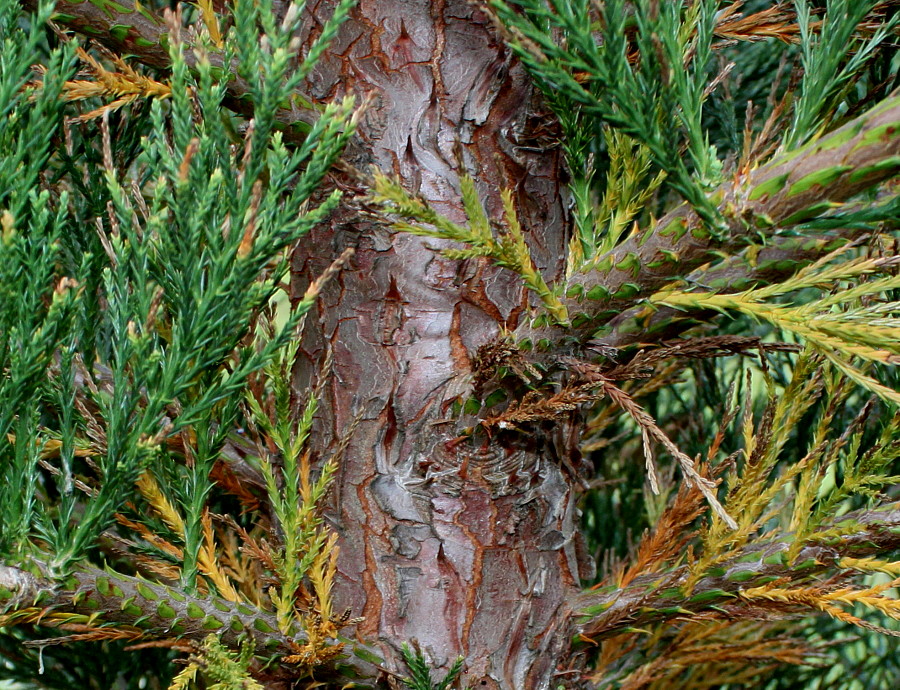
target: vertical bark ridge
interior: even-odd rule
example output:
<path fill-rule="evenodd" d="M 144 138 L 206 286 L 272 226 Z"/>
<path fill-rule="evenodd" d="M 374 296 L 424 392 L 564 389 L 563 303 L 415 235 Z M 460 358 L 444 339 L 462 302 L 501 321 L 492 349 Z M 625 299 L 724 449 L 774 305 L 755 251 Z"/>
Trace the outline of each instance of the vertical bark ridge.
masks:
<path fill-rule="evenodd" d="M 482 442 L 458 441 L 459 429 L 449 405 L 471 388 L 468 354 L 495 336 L 501 325 L 513 326 L 524 305 L 518 280 L 479 262 L 448 261 L 431 248 L 439 242 L 401 234 L 349 216 L 316 231 L 294 260 L 299 287 L 346 245 L 357 247 L 356 262 L 324 296 L 317 319 L 306 330 L 298 377 L 308 379 L 327 346 L 333 349 L 335 367 L 314 449 L 324 457 L 338 445 L 356 416 L 360 417 L 341 464 L 334 499 L 333 524 L 342 538 L 336 602 L 365 617 L 360 634 L 378 643 L 397 672 L 399 644 L 415 639 L 436 666 L 447 666 L 460 654 L 467 660 L 464 684 L 479 688 L 548 688 L 559 651 L 568 643 L 566 597 L 578 583 L 574 497 L 568 480 L 546 448 L 534 439 L 509 434 Z M 339 89 L 373 95 L 373 105 L 363 118 L 351 162 L 360 167 L 373 164 L 395 174 L 447 216 L 462 222 L 455 146 L 461 141 L 467 166 L 476 179 L 492 216 L 499 217 L 499 188 L 515 188 L 524 226 L 538 229 L 530 238 L 537 263 L 557 273 L 566 252 L 557 157 L 522 148 L 531 97 L 526 76 L 513 62 L 480 13 L 463 0 L 362 0 L 313 79 L 313 96 L 335 97 Z M 322 1 L 311 12 L 321 18 L 331 9 Z"/>

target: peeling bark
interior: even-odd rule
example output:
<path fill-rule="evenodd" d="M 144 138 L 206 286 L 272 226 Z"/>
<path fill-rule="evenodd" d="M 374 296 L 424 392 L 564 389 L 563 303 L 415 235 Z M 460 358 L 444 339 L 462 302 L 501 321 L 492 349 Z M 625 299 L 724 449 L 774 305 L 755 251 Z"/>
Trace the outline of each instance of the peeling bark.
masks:
<path fill-rule="evenodd" d="M 568 597 L 578 585 L 574 496 L 569 481 L 550 451 L 530 439 L 496 437 L 482 445 L 457 438 L 461 429 L 448 407 L 471 388 L 469 353 L 497 335 L 500 326 L 515 327 L 525 299 L 516 280 L 478 261 L 458 262 L 443 258 L 430 248 L 437 243 L 350 218 L 315 233 L 294 262 L 298 290 L 346 245 L 357 248 L 355 264 L 322 299 L 317 322 L 309 324 L 298 374 L 303 388 L 328 347 L 334 352 L 334 368 L 315 449 L 324 458 L 339 444 L 357 415 L 362 415 L 341 462 L 333 504 L 333 525 L 342 538 L 336 604 L 366 618 L 359 635 L 375 643 L 397 671 L 399 644 L 414 638 L 436 666 L 446 666 L 460 655 L 467 659 L 463 685 L 488 688 L 548 688 L 556 661 L 568 645 Z M 314 98 L 331 98 L 347 91 L 373 95 L 374 103 L 361 122 L 352 164 L 392 171 L 445 215 L 462 222 L 455 143 L 465 144 L 465 164 L 475 178 L 490 210 L 497 211 L 499 188 L 514 188 L 526 227 L 541 229 L 530 237 L 538 264 L 559 272 L 565 244 L 557 155 L 523 150 L 532 97 L 526 77 L 491 31 L 487 19 L 463 0 L 391 2 L 362 0 L 322 63 L 311 85 Z M 312 10 L 324 18 L 331 10 L 323 1 Z"/>

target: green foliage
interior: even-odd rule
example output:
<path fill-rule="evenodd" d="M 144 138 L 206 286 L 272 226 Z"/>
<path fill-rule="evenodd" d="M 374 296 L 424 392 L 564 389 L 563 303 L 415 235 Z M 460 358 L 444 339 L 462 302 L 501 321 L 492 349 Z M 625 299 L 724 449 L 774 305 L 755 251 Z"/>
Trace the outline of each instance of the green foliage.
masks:
<path fill-rule="evenodd" d="M 290 374 L 301 341 L 295 339 L 266 367 L 265 378 L 272 391 L 274 421 L 263 409 L 259 400 L 248 392 L 246 399 L 251 413 L 250 417 L 273 443 L 279 457 L 279 469 L 275 468 L 269 458 L 262 456 L 260 466 L 266 485 L 267 496 L 282 535 L 283 546 L 272 555 L 280 588 L 280 592 L 270 592 L 282 631 L 287 633 L 293 625 L 296 593 L 305 579 L 310 579 L 325 610 L 320 612 L 327 618 L 332 614 L 328 605 L 331 578 L 324 579 L 322 564 L 332 556 L 333 540 L 329 543 L 329 534 L 320 528 L 319 506 L 337 469 L 333 458 L 322 465 L 317 478 L 311 479 L 311 464 L 304 450 L 312 425 L 317 405 L 316 395 L 311 395 L 304 406 L 298 407 L 299 417 L 292 409 Z"/>
<path fill-rule="evenodd" d="M 417 645 L 410 646 L 404 643 L 401 651 L 403 659 L 409 671 L 409 676 L 400 680 L 404 685 L 412 690 L 448 690 L 462 671 L 464 660 L 461 656 L 452 664 L 442 680 L 438 682 L 432 681 L 431 670 L 428 661 Z"/>
<path fill-rule="evenodd" d="M 590 271 L 592 267 L 587 259 L 603 256 L 617 246 L 639 214 L 649 203 L 666 176 L 661 172 L 649 180 L 650 162 L 649 151 L 626 134 L 615 130 L 605 130 L 605 140 L 609 161 L 604 192 L 599 204 L 593 202 L 593 168 L 588 169 L 589 178 L 577 178 L 570 184 L 575 202 L 577 236 L 573 238 L 567 263 L 567 276 Z"/>
<path fill-rule="evenodd" d="M 213 690 L 262 690 L 263 686 L 250 677 L 248 669 L 253 657 L 252 645 L 244 644 L 239 653 L 233 653 L 221 644 L 215 635 L 210 635 L 203 641 L 201 654 L 191 661 L 188 666 L 174 678 L 168 690 L 185 690 L 193 685 L 199 671 L 211 682 L 205 686 Z"/>
<path fill-rule="evenodd" d="M 0 551 L 21 558 L 27 550 L 24 543 L 41 508 L 34 500 L 38 482 L 37 464 L 41 449 L 36 435 L 41 413 L 40 388 L 58 345 L 71 339 L 78 299 L 69 282 L 55 273 L 65 225 L 65 196 L 56 205 L 49 191 L 40 189 L 39 176 L 49 160 L 52 136 L 62 123 L 61 91 L 65 80 L 73 70 L 73 52 L 65 46 L 51 52 L 48 61 L 48 77 L 42 90 L 24 89 L 30 74 L 32 57 L 41 41 L 44 24 L 51 11 L 47 5 L 26 32 L 18 26 L 21 14 L 17 3 L 7 2 L 0 7 L 0 40 L 4 54 L 0 75 L 0 115 L 4 123 L 0 129 L 0 245 L 3 259 L 0 263 L 0 330 L 4 335 L 0 345 L 0 452 L 5 459 L 0 465 L 4 490 L 0 492 L 0 513 L 4 527 L 0 536 Z M 11 433 L 29 441 L 14 445 L 8 440 Z M 83 275 L 86 261 L 76 268 L 76 280 Z"/>
<path fill-rule="evenodd" d="M 864 73 L 862 69 L 880 45 L 888 40 L 900 21 L 900 17 L 894 16 L 880 25 L 869 39 L 861 39 L 856 35 L 857 25 L 879 4 L 873 0 L 828 0 L 818 32 L 811 27 L 811 8 L 807 0 L 800 0 L 796 3 L 798 24 L 801 39 L 803 75 L 791 125 L 787 130 L 784 142 L 786 149 L 794 148 L 820 132 L 833 118 L 839 104 Z"/>
<path fill-rule="evenodd" d="M 186 508 L 184 584 L 193 586 L 203 510 L 210 490 L 209 470 L 238 414 L 237 395 L 250 375 L 266 366 L 288 342 L 309 303 L 302 303 L 276 335 L 256 349 L 241 345 L 258 311 L 274 295 L 287 267 L 283 252 L 333 209 L 339 198 L 333 194 L 314 210 L 306 210 L 307 201 L 353 130 L 347 123 L 353 102 L 327 106 L 300 148 L 289 152 L 273 129 L 275 109 L 296 87 L 297 74 L 288 75 L 289 25 L 270 34 L 269 50 L 246 50 L 256 69 L 254 98 L 260 103 L 241 151 L 217 120 L 225 90 L 208 60 L 200 59 L 196 76 L 188 71 L 176 31 L 170 44 L 172 97 L 168 106 L 157 100 L 150 107 L 148 132 L 140 155 L 126 173 L 116 166 L 109 126 L 102 122 L 105 193 L 110 211 L 99 233 L 108 263 L 101 268 L 92 256 L 84 259 L 81 273 L 56 278 L 62 228 L 82 225 L 81 237 L 94 232 L 90 218 L 67 218 L 65 198 L 50 213 L 48 192 L 10 199 L 5 214 L 4 288 L 16 299 L 4 300 L 5 318 L 21 341 L 8 343 L 2 414 L 16 417 L 15 443 L 7 446 L 15 461 L 3 465 L 18 474 L 3 484 L 4 521 L 19 526 L 4 532 L 6 554 L 25 549 L 30 525 L 48 545 L 50 572 L 63 573 L 82 556 L 122 502 L 141 473 L 167 458 L 159 443 L 188 429 L 198 442 L 185 475 L 170 483 L 171 473 L 158 472 L 164 489 Z M 15 504 L 35 494 L 11 489 L 38 475 L 33 469 L 48 438 L 37 419 L 41 413 L 54 415 L 61 440 L 57 503 Z M 61 126 L 59 90 L 71 63 L 71 51 L 66 47 L 54 51 L 59 66 L 49 65 L 36 101 L 18 95 L 16 118 L 32 118 L 40 127 Z M 98 428 L 97 471 L 103 480 L 86 506 L 72 479 L 75 441 L 92 421 Z M 29 190 L 41 188 L 36 175 L 49 156 L 46 146 L 24 147 L 29 138 L 53 139 L 50 133 L 25 127 L 16 146 L 35 158 Z M 76 376 L 94 380 L 89 404 L 97 409 L 93 420 L 83 418 L 74 402 Z M 271 20 L 265 9 L 238 2 L 242 30 Z M 20 401 L 23 392 L 46 390 L 47 400 L 35 395 Z M 85 363 L 78 351 L 97 354 L 96 364 Z M 96 295 L 78 287 L 87 282 L 99 286 Z M 48 101 L 56 104 L 56 116 L 45 115 Z M 235 28 L 238 47 L 250 40 Z M 16 49 L 25 54 L 34 46 L 23 44 Z M 97 278 L 85 274 L 90 269 L 103 271 Z M 39 304 L 52 293 L 49 309 Z M 36 320 L 30 324 L 20 320 L 26 314 Z M 49 366 L 58 348 L 58 365 Z M 196 119 L 196 109 L 209 117 Z"/>
<path fill-rule="evenodd" d="M 720 227 L 719 213 L 705 193 L 721 181 L 721 163 L 710 145 L 702 124 L 717 2 L 638 2 L 631 6 L 623 0 L 614 0 L 598 6 L 586 0 L 571 2 L 545 2 L 541 0 L 492 0 L 488 4 L 508 33 L 511 47 L 544 91 L 553 110 L 572 131 L 565 131 L 566 138 L 585 139 L 592 134 L 573 132 L 590 126 L 590 120 L 595 117 L 627 134 L 646 149 L 655 164 L 666 173 L 668 184 L 690 202 L 712 227 Z M 589 179 L 593 174 L 586 170 L 590 145 L 568 148 L 570 168 Z M 627 37 L 635 34 L 641 60 L 631 62 Z M 561 114 L 568 109 L 581 115 Z M 682 145 L 687 149 L 687 157 L 681 155 Z M 565 36 L 565 41 L 555 40 L 553 36 Z"/>
<path fill-rule="evenodd" d="M 847 249 L 841 249 L 804 268 L 783 282 L 738 293 L 718 294 L 698 292 L 664 291 L 650 298 L 650 302 L 680 308 L 709 309 L 721 312 L 735 311 L 768 322 L 776 327 L 795 334 L 812 345 L 853 381 L 891 402 L 900 403 L 900 394 L 875 380 L 852 364 L 851 359 L 857 358 L 867 363 L 896 364 L 900 359 L 900 323 L 895 316 L 899 305 L 894 301 L 879 299 L 900 287 L 900 279 L 892 274 L 872 280 L 849 282 L 864 276 L 887 270 L 896 263 L 894 257 L 880 258 L 862 257 L 840 261 L 834 260 L 847 254 Z M 770 303 L 775 298 L 798 293 L 803 290 L 815 290 L 827 293 L 815 300 L 807 294 L 800 305 Z"/>
<path fill-rule="evenodd" d="M 739 526 L 731 530 L 715 514 L 709 522 L 697 522 L 699 493 L 675 489 L 670 477 L 663 474 L 663 501 L 644 498 L 647 510 L 664 505 L 649 516 L 652 532 L 645 534 L 628 560 L 612 562 L 606 578 L 620 588 L 650 588 L 633 600 L 632 621 L 644 631 L 630 646 L 620 644 L 615 637 L 600 643 L 603 662 L 594 679 L 604 688 L 645 681 L 664 682 L 671 687 L 715 687 L 727 683 L 760 682 L 781 663 L 813 664 L 827 670 L 824 653 L 810 629 L 808 638 L 780 619 L 785 613 L 824 612 L 842 622 L 886 632 L 872 617 L 898 618 L 897 601 L 886 591 L 900 572 L 900 566 L 887 551 L 885 560 L 854 558 L 851 545 L 855 536 L 878 533 L 877 517 L 883 491 L 896 484 L 898 416 L 879 418 L 874 400 L 861 404 L 852 382 L 808 350 L 791 363 L 777 361 L 735 370 L 732 380 L 745 383 L 739 397 L 732 386 L 726 400 L 744 399 L 741 406 L 731 404 L 696 425 L 698 429 L 719 428 L 693 447 L 685 438 L 689 425 L 679 416 L 704 417 L 704 408 L 690 401 L 692 384 L 685 382 L 686 402 L 666 405 L 671 419 L 684 430 L 675 438 L 687 448 L 701 447 L 711 463 L 733 448 L 739 449 L 725 458 L 723 505 Z M 597 592 L 595 617 L 585 633 L 603 638 L 602 626 L 630 611 L 621 599 L 608 609 L 607 595 Z M 682 603 L 678 621 L 653 622 L 650 610 L 665 603 L 675 588 L 681 602 L 710 602 L 710 606 Z M 742 603 L 753 603 L 753 615 L 718 619 L 718 609 L 737 611 Z M 861 585 L 850 585 L 850 576 L 861 573 L 885 573 L 887 579 L 864 578 Z M 759 380 L 769 401 L 762 410 L 754 410 L 759 391 L 752 381 Z M 735 596 L 718 589 L 727 581 L 741 582 Z M 833 580 L 823 577 L 824 558 L 832 558 Z M 718 376 L 727 380 L 728 362 L 720 362 Z M 779 370 L 789 371 L 789 379 L 778 384 Z M 757 659 L 758 668 L 747 668 L 747 658 Z M 764 560 L 770 570 L 748 564 Z M 696 605 L 703 615 L 691 617 Z M 655 585 L 666 581 L 668 591 Z"/>
<path fill-rule="evenodd" d="M 260 408 L 241 409 L 242 392 L 263 373 L 282 373 L 296 351 L 296 330 L 333 268 L 277 323 L 268 306 L 283 295 L 289 249 L 338 205 L 339 192 L 312 198 L 354 130 L 353 99 L 323 105 L 298 146 L 288 148 L 277 128 L 279 111 L 310 71 L 354 3 L 344 0 L 299 65 L 294 59 L 301 18 L 296 11 L 276 25 L 271 2 L 236 2 L 233 24 L 215 57 L 210 42 L 184 47 L 178 17 L 170 19 L 168 97 L 155 98 L 128 112 L 103 107 L 78 123 L 64 120 L 66 96 L 76 94 L 74 41 L 48 46 L 45 31 L 53 7 L 46 3 L 27 21 L 15 0 L 0 2 L 0 38 L 4 53 L 0 75 L 0 222 L 0 523 L 0 557 L 7 563 L 28 564 L 51 578 L 65 577 L 108 542 L 114 520 L 140 544 L 118 537 L 126 571 L 141 566 L 180 580 L 184 593 L 214 592 L 233 601 L 245 599 L 217 558 L 237 559 L 237 543 L 220 553 L 209 514 L 215 485 L 211 472 L 240 425 L 256 418 L 284 455 L 284 478 L 277 481 L 268 460 L 269 496 L 286 540 L 273 572 L 284 592 L 275 604 L 286 630 L 296 621 L 295 595 L 312 576 L 316 614 L 305 627 L 318 636 L 306 658 L 313 665 L 333 634 L 329 596 L 334 552 L 315 511 L 335 468 L 332 464 L 315 473 L 300 457 L 316 405 L 311 399 L 296 431 L 293 417 L 285 417 L 286 377 L 274 389 L 279 414 L 272 424 Z M 201 670 L 218 687 L 245 687 L 252 646 L 233 657 L 212 637 L 191 673 Z M 230 78 L 218 65 L 232 63 L 248 82 L 255 115 L 244 127 L 222 107 Z M 305 503 L 301 514 L 288 510 L 300 493 Z M 43 51 L 40 79 L 35 81 L 32 64 Z M 96 74 L 108 75 L 98 61 L 89 63 Z"/>
<path fill-rule="evenodd" d="M 468 227 L 461 226 L 439 214 L 424 201 L 411 195 L 397 182 L 376 171 L 373 182 L 374 193 L 371 199 L 386 212 L 403 219 L 391 222 L 395 229 L 413 234 L 464 243 L 468 245 L 468 249 L 440 249 L 441 254 L 453 259 L 463 259 L 482 256 L 490 258 L 496 265 L 510 269 L 520 275 L 525 286 L 537 296 L 554 323 L 567 324 L 568 315 L 557 294 L 544 280 L 533 261 L 516 214 L 511 192 L 507 189 L 501 192 L 507 232 L 495 237 L 476 190 L 474 181 L 467 173 L 460 176 L 461 198 L 469 223 Z"/>
<path fill-rule="evenodd" d="M 373 173 L 368 197 L 395 229 L 439 241 L 436 251 L 453 260 L 483 259 L 515 273 L 540 310 L 471 358 L 477 396 L 448 401 L 476 420 L 453 443 L 481 434 L 499 449 L 508 438 L 563 465 L 573 486 L 579 482 L 587 537 L 602 558 L 596 589 L 571 594 L 577 658 L 594 664 L 581 680 L 596 687 L 785 687 L 792 677 L 812 688 L 836 680 L 825 664 L 828 643 L 852 624 L 879 655 L 900 607 L 890 591 L 900 580 L 894 488 L 898 480 L 900 378 L 889 369 L 900 361 L 896 243 L 898 157 L 870 153 L 895 146 L 897 122 L 869 126 L 900 103 L 894 96 L 868 107 L 897 83 L 900 63 L 890 50 L 900 19 L 886 3 L 827 0 L 826 6 L 641 0 L 488 0 L 484 6 L 559 122 L 571 203 L 571 237 L 564 276 L 554 282 L 533 259 L 517 191 L 497 190 L 500 218 L 488 217 L 490 186 L 459 170 L 459 223 L 381 172 Z M 299 297 L 286 294 L 291 247 L 342 203 L 324 181 L 358 122 L 352 98 L 321 104 L 301 90 L 355 3 L 341 0 L 300 52 L 303 12 L 268 0 L 236 0 L 221 21 L 209 0 L 197 3 L 197 32 L 185 32 L 178 13 L 166 20 L 169 69 L 145 74 L 121 58 L 46 31 L 49 3 L 27 18 L 14 0 L 0 0 L 0 594 L 11 606 L 0 615 L 0 673 L 22 681 L 39 675 L 40 649 L 70 637 L 38 639 L 34 626 L 58 627 L 104 645 L 139 644 L 152 632 L 192 654 L 170 687 L 253 688 L 265 674 L 337 686 L 386 662 L 363 644 L 339 636 L 351 613 L 332 610 L 338 547 L 320 512 L 340 458 L 312 458 L 307 448 L 331 363 L 326 360 L 314 391 L 293 388 L 301 327 L 323 286 L 353 253 L 347 251 Z M 465 660 L 457 659 L 436 682 L 431 653 L 414 644 L 401 650 L 409 689 L 445 690 L 460 682 Z M 48 651 L 45 687 L 86 686 L 93 665 L 60 645 Z M 126 674 L 128 687 L 161 682 L 115 660 L 94 673 L 110 686 Z M 839 662 L 877 683 L 885 673 L 847 648 Z M 571 467 L 576 444 L 597 466 Z M 79 60 L 94 83 L 74 80 Z M 153 662 L 168 663 L 172 653 L 152 651 Z M 772 678 L 786 664 L 808 668 Z M 783 57 L 785 78 L 771 78 Z M 825 193 L 844 186 L 858 196 Z"/>

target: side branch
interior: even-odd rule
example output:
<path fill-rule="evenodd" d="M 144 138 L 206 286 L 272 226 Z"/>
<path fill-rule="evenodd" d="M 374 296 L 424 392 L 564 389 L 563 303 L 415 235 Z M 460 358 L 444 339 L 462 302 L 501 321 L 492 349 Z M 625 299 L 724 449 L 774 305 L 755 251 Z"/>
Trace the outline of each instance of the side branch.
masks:
<path fill-rule="evenodd" d="M 97 40 L 111 50 L 120 55 L 126 54 L 135 56 L 142 64 L 157 68 L 167 68 L 170 63 L 166 40 L 168 29 L 165 22 L 151 10 L 131 0 L 121 0 L 109 3 L 57 0 L 53 20 L 63 26 Z M 31 11 L 38 10 L 39 0 L 22 0 L 22 6 Z M 191 64 L 197 60 L 186 50 L 186 60 Z"/>
<path fill-rule="evenodd" d="M 288 635 L 279 630 L 276 617 L 247 603 L 235 603 L 216 597 L 192 596 L 143 579 L 93 568 L 78 571 L 64 584 L 39 577 L 16 567 L 0 566 L 0 604 L 6 603 L 8 611 L 0 614 L 0 627 L 21 621 L 23 610 L 34 609 L 34 624 L 39 624 L 47 611 L 61 611 L 100 617 L 96 625 L 109 624 L 138 628 L 146 635 L 200 642 L 214 632 L 224 645 L 239 650 L 243 639 L 249 638 L 260 655 L 292 656 L 309 640 L 301 630 L 290 630 Z M 339 656 L 339 665 L 359 676 L 377 675 L 377 655 L 353 642 L 351 653 Z M 326 642 L 338 648 L 344 646 L 344 640 L 333 639 Z M 329 676 L 329 669 L 316 668 L 317 675 Z"/>
<path fill-rule="evenodd" d="M 682 205 L 645 230 L 637 232 L 595 263 L 590 272 L 573 275 L 568 282 L 565 304 L 582 339 L 591 335 L 610 317 L 674 279 L 685 276 L 723 251 L 733 251 L 757 235 L 771 235 L 776 227 L 792 225 L 823 214 L 838 204 L 900 172 L 900 95 L 893 95 L 863 115 L 824 137 L 776 158 L 743 178 L 722 187 L 712 195 L 728 225 L 725 236 L 717 236 L 686 203 Z"/>
<path fill-rule="evenodd" d="M 709 268 L 701 267 L 687 277 L 688 284 L 723 293 L 731 293 L 785 280 L 802 268 L 849 242 L 857 239 L 866 234 L 867 230 L 852 227 L 825 233 L 813 238 L 801 237 L 776 238 L 767 246 L 751 254 L 745 251 Z M 650 341 L 656 343 L 679 336 L 688 329 L 713 319 L 718 312 L 692 310 L 688 312 L 663 305 L 639 304 L 618 314 L 605 324 L 589 344 L 597 349 L 612 348 L 618 349 Z"/>
<path fill-rule="evenodd" d="M 841 567 L 841 558 L 857 559 L 871 557 L 900 547 L 900 510 L 860 512 L 843 516 L 835 526 L 852 519 L 858 523 L 860 529 L 846 536 L 810 543 L 801 549 L 793 560 L 788 556 L 793 545 L 788 539 L 753 544 L 698 579 L 692 578 L 689 565 L 683 566 L 671 572 L 641 575 L 625 588 L 609 587 L 579 595 L 572 607 L 584 617 L 577 626 L 580 633 L 591 639 L 601 639 L 621 632 L 626 627 L 639 627 L 675 618 L 689 618 L 706 615 L 723 616 L 737 615 L 747 604 L 740 599 L 742 592 L 775 581 L 790 582 L 795 585 L 828 571 Z"/>
<path fill-rule="evenodd" d="M 57 0 L 53 20 L 62 26 L 95 40 L 118 55 L 130 55 L 146 66 L 166 70 L 170 65 L 168 42 L 169 27 L 161 17 L 134 0 L 118 0 L 114 2 L 101 2 Z M 276 114 L 276 120 L 284 131 L 285 140 L 301 142 L 304 133 L 317 117 L 315 112 L 292 105 L 288 108 L 282 107 Z M 234 66 L 226 66 L 231 73 L 225 105 L 235 112 L 247 116 L 252 116 L 252 106 L 249 98 L 250 86 L 247 81 L 238 75 Z M 189 68 L 194 69 L 199 58 L 188 44 L 184 52 L 184 59 Z M 221 54 L 208 50 L 207 57 L 214 67 L 223 68 L 224 62 Z M 37 9 L 40 0 L 22 0 L 23 7 L 32 11 Z M 295 128 L 300 123 L 303 127 Z"/>

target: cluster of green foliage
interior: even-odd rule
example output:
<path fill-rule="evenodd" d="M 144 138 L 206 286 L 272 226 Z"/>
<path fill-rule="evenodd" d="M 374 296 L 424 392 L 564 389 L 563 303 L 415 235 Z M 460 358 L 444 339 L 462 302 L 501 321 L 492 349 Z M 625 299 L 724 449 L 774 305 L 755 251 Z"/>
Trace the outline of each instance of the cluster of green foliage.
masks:
<path fill-rule="evenodd" d="M 209 511 L 213 466 L 242 424 L 257 423 L 283 460 L 277 469 L 264 459 L 260 463 L 285 542 L 268 554 L 284 595 L 273 594 L 280 628 L 306 627 L 292 604 L 299 582 L 312 580 L 318 617 L 330 618 L 326 580 L 334 553 L 314 508 L 332 476 L 328 468 L 313 479 L 301 456 L 315 406 L 312 397 L 298 420 L 290 410 L 289 372 L 302 317 L 315 302 L 320 283 L 281 315 L 290 248 L 339 204 L 338 191 L 312 202 L 312 197 L 354 131 L 352 98 L 323 107 L 299 146 L 289 148 L 275 127 L 277 110 L 291 98 L 353 4 L 344 1 L 305 60 L 296 65 L 292 40 L 301 20 L 298 13 L 276 24 L 270 2 L 236 2 L 234 26 L 217 46 L 211 35 L 192 45 L 193 69 L 188 66 L 177 17 L 172 17 L 168 40 L 171 71 L 163 97 L 142 99 L 131 110 L 101 109 L 83 123 L 73 119 L 65 100 L 77 97 L 75 42 L 46 32 L 53 4 L 44 2 L 36 15 L 27 18 L 16 0 L 0 3 L 0 38 L 4 55 L 0 77 L 0 207 L 3 217 L 0 286 L 0 552 L 5 563 L 21 565 L 50 578 L 64 578 L 100 548 L 113 559 L 112 523 L 141 524 L 151 538 L 138 550 L 144 566 L 179 583 L 185 593 L 214 590 L 233 601 L 239 597 L 217 558 Z M 38 654 L 20 646 L 28 634 L 13 629 L 2 636 L 8 661 L 3 675 L 29 679 L 45 662 L 63 688 L 79 684 L 80 664 L 66 662 L 67 652 Z M 207 56 L 215 51 L 217 64 L 233 64 L 248 84 L 254 118 L 243 123 L 223 109 L 227 79 Z M 217 653 L 226 668 L 227 655 L 216 641 L 174 686 L 181 687 Z M 147 676 L 130 661 L 118 667 L 135 687 Z M 229 682 L 210 674 L 223 687 L 245 687 L 234 669 Z M 96 683 L 114 685 L 115 670 L 99 674 Z M 102 73 L 126 82 L 138 73 Z M 247 392 L 253 380 L 260 386 L 260 399 Z M 39 81 L 34 79 L 33 62 L 42 64 Z"/>

